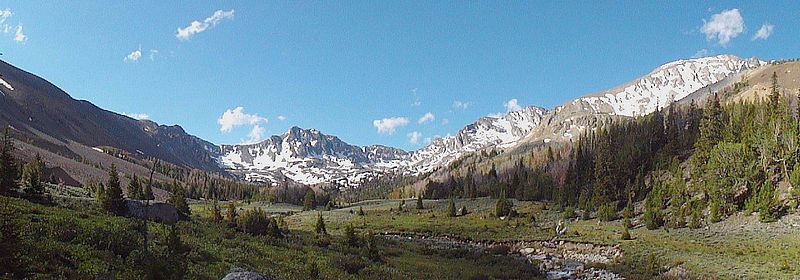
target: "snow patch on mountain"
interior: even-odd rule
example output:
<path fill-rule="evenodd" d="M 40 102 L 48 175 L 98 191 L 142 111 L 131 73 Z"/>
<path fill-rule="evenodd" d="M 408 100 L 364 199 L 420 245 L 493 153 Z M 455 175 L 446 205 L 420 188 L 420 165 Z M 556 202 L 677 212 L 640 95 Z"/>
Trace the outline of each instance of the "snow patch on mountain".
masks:
<path fill-rule="evenodd" d="M 574 101 L 585 101 L 596 111 L 601 111 L 604 106 L 610 106 L 615 115 L 634 117 L 649 114 L 658 109 L 666 107 L 674 101 L 677 101 L 702 88 L 720 81 L 732 74 L 745 70 L 755 68 L 767 63 L 754 58 L 745 60 L 732 55 L 721 55 L 717 56 L 686 60 L 680 60 L 663 65 L 643 77 L 623 85 L 592 96 L 584 97 Z"/>

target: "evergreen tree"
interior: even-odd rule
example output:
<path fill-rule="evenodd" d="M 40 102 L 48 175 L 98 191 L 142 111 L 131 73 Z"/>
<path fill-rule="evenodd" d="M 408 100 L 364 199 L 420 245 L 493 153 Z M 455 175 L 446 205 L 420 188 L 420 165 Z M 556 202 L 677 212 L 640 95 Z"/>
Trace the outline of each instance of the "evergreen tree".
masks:
<path fill-rule="evenodd" d="M 226 215 L 226 220 L 228 221 L 229 225 L 236 225 L 237 213 L 236 207 L 234 202 L 231 202 L 226 205 L 227 210 Z"/>
<path fill-rule="evenodd" d="M 106 199 L 102 200 L 103 204 L 103 208 L 112 213 L 119 215 L 125 215 L 126 208 L 122 190 L 120 183 L 119 176 L 115 164 L 112 163 L 109 170 L 108 174 L 109 178 L 108 179 L 104 190 Z"/>
<path fill-rule="evenodd" d="M 629 227 L 625 226 L 623 226 L 623 231 L 621 237 L 622 240 L 630 240 L 632 239 L 629 231 Z"/>
<path fill-rule="evenodd" d="M 134 173 L 131 178 L 128 188 L 129 198 L 138 199 L 143 199 L 143 192 L 140 181 L 139 180 L 135 173 Z"/>
<path fill-rule="evenodd" d="M 722 109 L 718 97 L 715 93 L 707 102 L 706 107 L 702 113 L 702 119 L 699 126 L 700 135 L 695 144 L 696 151 L 695 156 L 701 162 L 698 162 L 700 167 L 704 165 L 712 148 L 722 139 L 723 115 Z"/>
<path fill-rule="evenodd" d="M 304 206 L 303 210 L 306 211 L 311 210 L 316 208 L 315 193 L 313 190 L 309 189 L 305 192 L 303 206 Z"/>
<path fill-rule="evenodd" d="M 220 208 L 217 201 L 215 199 L 212 206 L 212 219 L 214 223 L 221 223 L 223 219 Z"/>
<path fill-rule="evenodd" d="M 345 235 L 345 239 L 349 247 L 358 247 L 359 245 L 359 240 L 357 235 L 356 234 L 354 226 L 352 224 L 348 224 L 347 226 L 346 224 L 344 231 Z"/>
<path fill-rule="evenodd" d="M 327 235 L 327 232 L 324 220 L 319 212 L 317 221 L 315 225 L 315 232 L 319 235 Z"/>
<path fill-rule="evenodd" d="M 5 130 L 0 148 L 0 194 L 5 195 L 11 195 L 16 187 L 17 186 L 18 172 L 15 159 L 13 155 L 14 147 L 10 132 L 10 128 L 7 126 Z"/>
<path fill-rule="evenodd" d="M 449 203 L 448 210 L 448 216 L 451 217 L 455 217 L 457 216 L 457 212 L 454 200 L 455 199 L 451 198 Z"/>
<path fill-rule="evenodd" d="M 172 205 L 180 212 L 187 215 L 191 215 L 191 212 L 187 202 L 186 201 L 186 197 L 184 188 L 176 181 L 178 180 L 173 180 L 172 187 L 172 191 L 170 196 L 167 201 L 168 204 Z"/>
<path fill-rule="evenodd" d="M 143 189 L 141 198 L 145 200 L 151 200 L 155 199 L 154 194 L 152 188 L 152 184 L 148 183 Z"/>
<path fill-rule="evenodd" d="M 416 209 L 420 210 L 424 209 L 423 198 L 422 199 L 422 194 L 418 194 L 420 195 L 417 195 L 416 205 Z"/>
<path fill-rule="evenodd" d="M 30 249 L 25 247 L 21 238 L 21 231 L 23 227 L 21 222 L 18 218 L 18 213 L 15 213 L 13 208 L 9 207 L 9 198 L 0 198 L 2 201 L 2 208 L 0 208 L 0 275 L 9 279 L 19 278 L 20 279 L 24 278 L 21 270 L 23 267 L 23 255 L 26 249 Z"/>
<path fill-rule="evenodd" d="M 44 168 L 44 164 L 38 152 L 34 160 L 26 164 L 23 169 L 23 174 L 22 178 L 23 190 L 27 194 L 35 196 L 40 196 L 44 194 L 45 190 L 45 186 L 42 180 L 42 173 Z"/>
<path fill-rule="evenodd" d="M 513 208 L 513 202 L 512 202 L 506 198 L 506 195 L 504 190 L 502 191 L 501 192 L 500 197 L 497 202 L 496 204 L 495 213 L 496 217 L 501 217 L 508 216 L 510 215 Z"/>
<path fill-rule="evenodd" d="M 769 97 L 771 108 L 774 110 L 778 108 L 779 107 L 780 99 L 780 95 L 778 83 L 778 79 L 777 72 L 773 72 L 772 76 L 771 77 L 771 89 Z"/>

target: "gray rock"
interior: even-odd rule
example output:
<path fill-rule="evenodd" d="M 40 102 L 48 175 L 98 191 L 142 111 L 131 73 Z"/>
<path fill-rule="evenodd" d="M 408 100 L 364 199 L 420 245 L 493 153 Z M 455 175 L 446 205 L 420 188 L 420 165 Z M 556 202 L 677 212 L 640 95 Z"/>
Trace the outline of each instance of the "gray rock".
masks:
<path fill-rule="evenodd" d="M 126 205 L 129 216 L 140 219 L 145 219 L 168 224 L 172 224 L 180 220 L 184 216 L 173 206 L 165 203 L 157 202 L 151 202 L 148 207 L 147 201 L 131 200 L 126 200 Z"/>
<path fill-rule="evenodd" d="M 264 275 L 259 273 L 254 272 L 242 271 L 233 271 L 225 276 L 222 280 L 273 280 L 273 278 Z"/>

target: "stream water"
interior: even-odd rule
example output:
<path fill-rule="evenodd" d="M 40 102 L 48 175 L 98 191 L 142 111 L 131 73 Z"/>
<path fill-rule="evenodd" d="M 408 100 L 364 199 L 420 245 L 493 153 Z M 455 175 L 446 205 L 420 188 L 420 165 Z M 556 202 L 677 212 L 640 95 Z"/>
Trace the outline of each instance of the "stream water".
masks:
<path fill-rule="evenodd" d="M 434 249 L 463 249 L 479 251 L 483 253 L 490 254 L 499 252 L 516 257 L 533 265 L 538 265 L 540 271 L 546 272 L 547 279 L 625 279 L 617 274 L 607 270 L 587 266 L 587 264 L 608 264 L 615 261 L 622 256 L 622 252 L 617 246 L 605 246 L 586 243 L 580 243 L 564 241 L 517 241 L 489 242 L 473 241 L 447 236 L 428 236 L 416 234 L 400 233 L 385 233 L 380 235 L 388 239 L 403 242 L 416 242 Z M 503 250 L 497 250 L 497 246 L 503 246 Z"/>

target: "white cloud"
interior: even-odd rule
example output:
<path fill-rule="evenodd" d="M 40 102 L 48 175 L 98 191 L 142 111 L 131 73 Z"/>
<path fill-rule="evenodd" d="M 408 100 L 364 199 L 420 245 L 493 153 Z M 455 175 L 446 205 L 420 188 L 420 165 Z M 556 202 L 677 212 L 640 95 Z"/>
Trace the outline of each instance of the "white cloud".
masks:
<path fill-rule="evenodd" d="M 441 124 L 442 125 L 447 125 L 449 122 L 449 120 L 447 119 L 442 119 Z"/>
<path fill-rule="evenodd" d="M 10 18 L 13 14 L 13 13 L 10 9 L 6 9 L 4 10 L 0 10 L 0 24 L 4 24 L 7 19 Z"/>
<path fill-rule="evenodd" d="M 714 52 L 709 50 L 704 48 L 704 49 L 699 50 L 690 58 L 700 58 L 709 56 L 713 54 L 713 53 Z"/>
<path fill-rule="evenodd" d="M 389 118 L 385 118 L 380 120 L 373 120 L 373 126 L 378 129 L 378 132 L 382 134 L 393 134 L 396 130 L 397 127 L 404 126 L 408 124 L 409 122 L 408 118 L 404 117 L 393 117 Z"/>
<path fill-rule="evenodd" d="M 229 132 L 234 128 L 240 126 L 247 125 L 251 125 L 256 126 L 261 123 L 265 124 L 268 123 L 268 118 L 261 117 L 256 114 L 248 114 L 244 112 L 244 108 L 240 106 L 233 109 L 229 109 L 225 111 L 221 117 L 217 121 L 220 126 L 220 131 L 224 133 Z"/>
<path fill-rule="evenodd" d="M 212 16 L 206 18 L 201 22 L 197 21 L 193 21 L 186 27 L 177 29 L 176 37 L 181 40 L 188 40 L 193 35 L 204 31 L 211 27 L 215 26 L 222 20 L 227 18 L 229 19 L 233 18 L 234 14 L 234 10 L 226 11 L 220 10 L 216 10 Z"/>
<path fill-rule="evenodd" d="M 435 116 L 433 113 L 429 112 L 427 112 L 427 113 L 420 117 L 417 122 L 419 124 L 421 124 L 435 120 Z"/>
<path fill-rule="evenodd" d="M 266 130 L 259 125 L 257 124 L 253 125 L 253 126 L 248 134 L 248 139 L 244 142 L 249 144 L 256 143 L 262 140 L 265 132 L 265 131 Z"/>
<path fill-rule="evenodd" d="M 149 57 L 152 62 L 159 53 L 159 51 L 155 49 L 150 49 L 149 53 Z"/>
<path fill-rule="evenodd" d="M 518 104 L 518 100 L 515 98 L 516 99 L 512 99 L 506 102 L 504 102 L 504 106 L 508 112 L 511 112 L 520 110 L 523 108 Z"/>
<path fill-rule="evenodd" d="M 133 51 L 124 58 L 123 61 L 127 63 L 130 62 L 136 62 L 141 58 L 142 54 L 141 49 L 141 45 L 138 49 Z"/>
<path fill-rule="evenodd" d="M 774 25 L 768 23 L 764 23 L 761 27 L 756 33 L 754 36 L 751 40 L 754 41 L 758 39 L 767 40 L 771 35 L 773 33 Z"/>
<path fill-rule="evenodd" d="M 461 109 L 463 110 L 467 109 L 470 105 L 470 104 L 471 103 L 462 101 L 456 100 L 455 99 L 452 106 L 457 109 Z"/>
<path fill-rule="evenodd" d="M 15 32 L 14 41 L 19 42 L 23 42 L 27 41 L 28 37 L 23 32 L 23 27 L 20 23 L 20 25 L 18 25 Z"/>
<path fill-rule="evenodd" d="M 417 95 L 417 88 L 415 88 L 411 90 L 411 94 L 413 98 L 413 100 L 411 104 L 412 107 L 420 106 L 422 104 Z"/>
<path fill-rule="evenodd" d="M 421 133 L 417 131 L 414 131 L 408 134 L 407 135 L 409 143 L 414 144 L 414 145 L 418 144 L 420 139 L 422 135 Z"/>
<path fill-rule="evenodd" d="M 705 24 L 701 27 L 700 31 L 706 35 L 707 40 L 717 40 L 720 45 L 725 46 L 729 43 L 731 39 L 737 37 L 740 33 L 744 32 L 745 24 L 744 26 L 744 21 L 738 9 L 731 9 L 729 10 L 725 10 L 717 14 L 714 14 L 709 21 L 703 20 Z"/>
<path fill-rule="evenodd" d="M 277 119 L 281 121 L 284 121 L 288 118 L 282 115 L 278 115 L 280 116 L 277 116 Z"/>
<path fill-rule="evenodd" d="M 148 114 L 140 113 L 127 113 L 123 112 L 122 114 L 131 118 L 139 120 L 150 120 L 150 116 Z"/>

